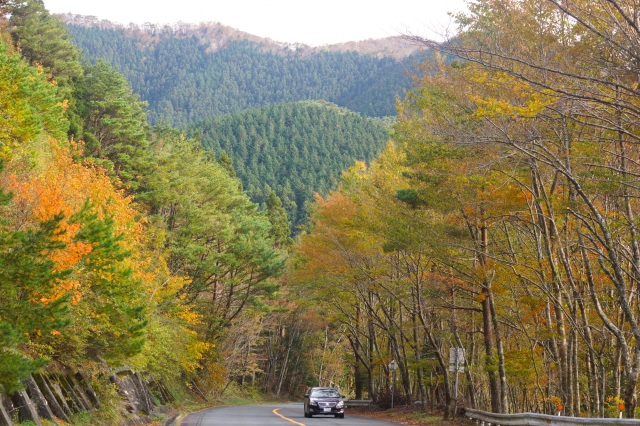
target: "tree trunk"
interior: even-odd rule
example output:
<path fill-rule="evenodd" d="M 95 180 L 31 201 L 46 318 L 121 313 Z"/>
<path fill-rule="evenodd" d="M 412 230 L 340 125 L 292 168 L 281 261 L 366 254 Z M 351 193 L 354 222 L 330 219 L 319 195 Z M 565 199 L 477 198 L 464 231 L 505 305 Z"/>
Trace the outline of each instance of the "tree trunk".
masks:
<path fill-rule="evenodd" d="M 494 334 L 491 295 L 491 282 L 487 275 L 483 280 L 481 292 L 481 301 L 483 320 L 483 332 L 487 371 L 489 383 L 491 402 L 491 410 L 495 413 L 499 413 L 503 412 L 500 379 L 498 373 L 498 359 L 495 346 L 495 338 Z M 480 228 L 480 264 L 483 266 L 487 264 L 488 252 L 488 230 L 486 224 L 483 223 Z"/>

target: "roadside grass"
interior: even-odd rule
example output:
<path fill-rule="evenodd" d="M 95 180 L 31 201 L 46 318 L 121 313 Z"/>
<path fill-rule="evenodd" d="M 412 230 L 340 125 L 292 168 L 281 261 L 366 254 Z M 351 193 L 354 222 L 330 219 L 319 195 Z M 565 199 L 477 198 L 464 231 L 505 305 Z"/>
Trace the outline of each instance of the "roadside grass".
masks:
<path fill-rule="evenodd" d="M 464 417 L 458 417 L 452 420 L 443 420 L 442 413 L 433 413 L 410 407 L 402 407 L 404 408 L 387 409 L 387 410 L 363 408 L 353 408 L 348 410 L 347 415 L 352 415 L 386 420 L 396 422 L 404 425 L 419 426 L 468 426 L 470 422 Z"/>

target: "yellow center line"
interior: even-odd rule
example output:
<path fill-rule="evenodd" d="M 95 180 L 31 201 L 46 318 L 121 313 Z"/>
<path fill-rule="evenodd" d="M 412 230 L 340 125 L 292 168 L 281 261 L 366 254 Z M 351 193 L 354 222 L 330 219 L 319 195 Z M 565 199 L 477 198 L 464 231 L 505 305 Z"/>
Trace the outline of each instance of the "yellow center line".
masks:
<path fill-rule="evenodd" d="M 288 421 L 296 425 L 301 426 L 306 426 L 305 424 L 297 422 L 278 413 L 278 410 L 280 410 L 280 408 L 277 408 L 272 411 L 274 414 L 282 418 L 283 419 Z"/>

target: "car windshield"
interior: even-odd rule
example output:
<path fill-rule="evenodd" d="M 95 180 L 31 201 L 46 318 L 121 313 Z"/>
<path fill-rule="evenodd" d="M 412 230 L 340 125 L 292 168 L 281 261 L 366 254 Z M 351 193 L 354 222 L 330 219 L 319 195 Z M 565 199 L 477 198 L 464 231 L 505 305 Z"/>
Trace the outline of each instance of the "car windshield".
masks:
<path fill-rule="evenodd" d="M 340 396 L 339 392 L 337 390 L 333 389 L 317 389 L 312 391 L 310 396 L 313 397 L 320 397 L 339 398 Z"/>

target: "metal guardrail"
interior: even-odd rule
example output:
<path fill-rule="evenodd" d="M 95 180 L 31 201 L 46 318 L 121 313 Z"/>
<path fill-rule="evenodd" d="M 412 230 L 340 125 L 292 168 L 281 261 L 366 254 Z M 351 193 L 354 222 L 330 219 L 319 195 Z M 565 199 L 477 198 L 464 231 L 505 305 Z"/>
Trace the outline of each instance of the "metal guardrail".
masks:
<path fill-rule="evenodd" d="M 367 407 L 371 405 L 372 405 L 373 401 L 371 400 L 345 400 L 344 402 L 347 407 Z"/>
<path fill-rule="evenodd" d="M 499 426 L 556 426 L 579 425 L 602 426 L 625 425 L 640 425 L 640 419 L 589 418 L 561 416 L 557 416 L 533 413 L 505 414 L 499 414 L 486 412 L 467 408 L 465 411 L 465 416 L 483 425 L 489 424 Z"/>

